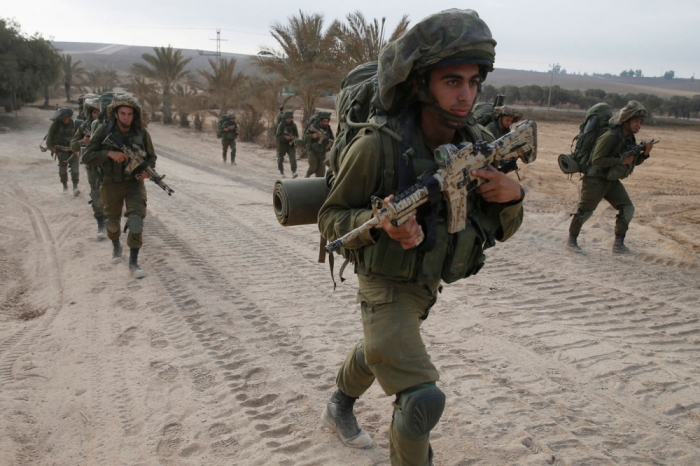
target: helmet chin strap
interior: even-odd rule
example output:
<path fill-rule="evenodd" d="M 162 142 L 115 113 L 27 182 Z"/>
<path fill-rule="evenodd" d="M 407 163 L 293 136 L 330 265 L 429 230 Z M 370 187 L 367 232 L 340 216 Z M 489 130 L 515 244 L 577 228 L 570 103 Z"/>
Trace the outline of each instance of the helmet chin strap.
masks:
<path fill-rule="evenodd" d="M 452 129 L 459 129 L 465 127 L 469 122 L 471 118 L 471 112 L 462 117 L 456 115 L 438 106 L 436 101 L 426 90 L 421 90 L 419 93 L 419 98 L 421 106 L 427 110 L 438 115 L 441 122 Z"/>

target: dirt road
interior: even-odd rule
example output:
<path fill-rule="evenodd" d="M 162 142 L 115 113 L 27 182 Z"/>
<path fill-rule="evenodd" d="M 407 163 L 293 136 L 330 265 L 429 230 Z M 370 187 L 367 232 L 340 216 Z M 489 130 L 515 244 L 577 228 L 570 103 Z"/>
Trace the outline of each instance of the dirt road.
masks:
<path fill-rule="evenodd" d="M 36 148 L 48 125 L 49 112 L 25 108 L 18 122 L 4 116 L 0 122 L 10 130 L 0 135 L 0 461 L 9 465 L 152 465 L 369 465 L 388 464 L 388 429 L 392 402 L 376 385 L 357 403 L 357 417 L 376 442 L 368 451 L 347 450 L 318 420 L 334 386 L 335 374 L 348 349 L 362 336 L 354 276 L 333 290 L 327 266 L 316 263 L 318 236 L 313 226 L 284 229 L 278 225 L 271 208 L 271 188 L 277 174 L 274 154 L 249 144 L 239 144 L 236 166 L 222 164 L 217 139 L 155 124 L 150 128 L 159 155 L 158 170 L 176 192 L 171 198 L 150 182 L 142 261 L 146 279 L 132 280 L 125 264 L 111 265 L 109 241 L 98 242 L 83 171 L 80 197 L 62 195 L 55 163 Z M 700 464 L 700 324 L 697 311 L 700 292 L 700 169 L 697 164 L 698 131 L 643 128 L 641 136 L 662 139 L 649 160 L 625 183 L 637 209 L 626 243 L 640 253 L 632 257 L 611 256 L 615 212 L 602 204 L 579 238 L 587 256 L 568 254 L 562 246 L 581 185 L 558 172 L 556 156 L 567 149 L 577 129 L 574 125 L 540 124 L 540 159 L 520 172 L 527 192 L 525 224 L 512 240 L 488 251 L 487 266 L 475 277 L 446 287 L 422 330 L 448 399 L 446 411 L 432 437 L 438 465 Z"/>

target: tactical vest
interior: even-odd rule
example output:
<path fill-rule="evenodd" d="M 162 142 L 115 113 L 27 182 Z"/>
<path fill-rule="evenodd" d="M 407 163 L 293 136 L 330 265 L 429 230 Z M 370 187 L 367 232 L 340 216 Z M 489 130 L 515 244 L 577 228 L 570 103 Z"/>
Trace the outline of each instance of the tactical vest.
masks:
<path fill-rule="evenodd" d="M 635 165 L 633 163 L 629 165 L 624 165 L 620 164 L 612 167 L 599 167 L 591 166 L 588 172 L 588 176 L 594 176 L 604 178 L 610 181 L 620 180 L 626 178 L 632 174 Z M 626 137 L 622 134 L 622 128 L 618 126 L 610 129 L 607 132 L 600 136 L 599 141 L 605 137 L 611 137 L 608 135 L 614 135 L 617 141 L 617 144 L 613 152 L 621 157 L 623 153 L 633 148 L 636 144 L 636 139 L 633 133 Z"/>
<path fill-rule="evenodd" d="M 466 229 L 454 234 L 448 234 L 446 225 L 447 205 L 442 196 L 434 212 L 432 205 L 424 205 L 418 211 L 417 216 L 426 236 L 433 235 L 434 245 L 431 250 L 420 247 L 404 250 L 398 242 L 393 240 L 383 230 L 377 230 L 376 243 L 364 246 L 358 250 L 344 251 L 344 256 L 355 263 L 355 272 L 367 276 L 385 278 L 406 282 L 436 283 L 441 280 L 450 283 L 477 273 L 484 266 L 483 250 L 494 245 L 494 234 L 497 228 L 480 209 L 481 199 L 475 192 L 468 196 L 468 219 Z M 362 130 L 357 137 L 375 137 L 380 151 L 383 177 L 379 189 L 374 195 L 381 198 L 401 191 L 412 185 L 423 172 L 436 170 L 437 165 L 426 147 L 413 147 L 413 130 L 404 117 L 401 121 L 383 116 L 373 116 L 370 122 L 387 128 L 396 135 L 401 134 L 402 144 L 395 137 L 389 136 L 387 132 L 369 129 Z M 483 140 L 481 128 L 473 121 L 458 132 L 458 142 Z"/>
<path fill-rule="evenodd" d="M 124 171 L 127 165 L 127 162 L 118 163 L 111 159 L 100 166 L 102 173 L 102 180 L 118 183 L 126 181 L 131 181 L 137 179 L 132 175 L 127 175 Z M 119 133 L 118 129 L 114 129 L 112 133 L 116 139 L 128 147 L 135 145 L 146 151 L 144 140 L 144 134 L 145 130 L 141 128 L 132 128 L 128 134 Z M 116 148 L 104 143 L 102 149 L 117 150 Z"/>
<path fill-rule="evenodd" d="M 66 126 L 60 121 L 54 121 L 50 129 L 51 146 L 62 146 L 69 147 L 72 138 L 75 131 L 75 122 L 72 118 Z M 67 152 L 65 151 L 57 151 L 60 152 Z"/>

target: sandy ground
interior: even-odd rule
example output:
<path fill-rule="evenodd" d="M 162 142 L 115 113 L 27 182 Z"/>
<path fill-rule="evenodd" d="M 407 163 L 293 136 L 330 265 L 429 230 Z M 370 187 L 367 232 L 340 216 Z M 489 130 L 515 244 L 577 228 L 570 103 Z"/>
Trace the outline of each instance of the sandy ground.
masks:
<path fill-rule="evenodd" d="M 154 124 L 151 130 L 159 155 L 158 170 L 176 191 L 171 198 L 150 182 L 142 261 L 146 279 L 131 279 L 126 264 L 110 264 L 110 242 L 97 240 L 83 171 L 79 198 L 62 194 L 54 161 L 36 148 L 48 125 L 49 112 L 25 108 L 17 121 L 5 115 L 0 120 L 10 130 L 0 135 L 0 463 L 6 465 L 387 465 L 391 401 L 375 384 L 357 404 L 357 416 L 376 444 L 366 452 L 347 449 L 319 423 L 319 416 L 334 387 L 335 374 L 348 349 L 362 336 L 353 276 L 334 292 L 327 266 L 316 263 L 318 236 L 313 226 L 285 228 L 278 225 L 271 207 L 271 187 L 277 176 L 274 154 L 250 144 L 239 143 L 237 166 L 223 165 L 217 139 Z M 575 124 L 540 124 L 540 152 L 538 161 L 520 172 L 527 192 L 525 224 L 513 239 L 489 251 L 487 266 L 473 278 L 446 287 L 422 330 L 448 399 L 446 410 L 432 437 L 437 465 L 503 465 L 700 464 L 700 325 L 698 315 L 700 288 L 700 182 L 699 131 L 643 128 L 641 137 L 662 139 L 649 160 L 625 182 L 637 209 L 626 243 L 640 252 L 634 257 L 612 257 L 614 210 L 602 204 L 579 238 L 588 255 L 572 255 L 563 248 L 570 212 L 574 212 L 581 184 L 559 173 L 555 156 L 569 148 Z"/>

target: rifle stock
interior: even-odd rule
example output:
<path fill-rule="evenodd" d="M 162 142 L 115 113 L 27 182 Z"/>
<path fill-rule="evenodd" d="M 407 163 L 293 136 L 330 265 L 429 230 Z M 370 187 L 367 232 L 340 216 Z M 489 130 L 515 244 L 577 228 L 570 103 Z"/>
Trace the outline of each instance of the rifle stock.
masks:
<path fill-rule="evenodd" d="M 467 208 L 467 194 L 486 181 L 471 174 L 473 170 L 484 169 L 495 162 L 503 160 L 519 159 L 526 163 L 532 163 L 537 157 L 537 137 L 536 122 L 524 119 L 513 131 L 492 143 L 487 143 L 483 141 L 457 146 L 450 144 L 439 146 L 435 151 L 435 159 L 440 168 L 434 172 L 426 172 L 420 176 L 417 183 L 410 188 L 396 195 L 389 203 L 376 197 L 372 198 L 373 218 L 325 247 L 328 253 L 338 250 L 345 244 L 367 230 L 381 224 L 384 218 L 388 218 L 394 226 L 399 226 L 409 219 L 418 207 L 428 202 L 438 188 L 447 202 L 448 210 L 447 229 L 448 233 L 456 233 L 465 229 L 468 215 Z"/>

